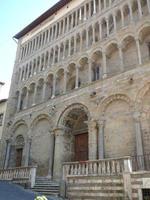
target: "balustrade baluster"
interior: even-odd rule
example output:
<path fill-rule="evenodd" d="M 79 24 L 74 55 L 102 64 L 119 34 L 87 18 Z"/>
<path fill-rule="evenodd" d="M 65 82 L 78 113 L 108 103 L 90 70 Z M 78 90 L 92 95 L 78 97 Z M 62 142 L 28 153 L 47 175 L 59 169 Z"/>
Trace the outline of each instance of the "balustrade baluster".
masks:
<path fill-rule="evenodd" d="M 94 163 L 93 166 L 93 170 L 94 174 L 97 174 L 97 163 Z"/>
<path fill-rule="evenodd" d="M 78 175 L 82 174 L 81 173 L 81 164 L 79 163 L 78 171 Z"/>
<path fill-rule="evenodd" d="M 98 175 L 101 175 L 102 173 L 102 166 L 100 161 L 98 164 Z"/>
<path fill-rule="evenodd" d="M 115 165 L 115 161 L 113 159 L 112 164 L 112 174 L 115 174 L 116 172 Z"/>
<path fill-rule="evenodd" d="M 105 161 L 102 161 L 102 174 L 106 174 L 106 165 Z"/>
<path fill-rule="evenodd" d="M 109 174 L 111 174 L 110 166 L 110 162 L 112 161 L 107 161 L 107 174 L 111 175 Z"/>
<path fill-rule="evenodd" d="M 117 167 L 116 165 L 117 174 L 120 174 L 121 170 L 120 169 L 120 164 L 118 160 L 117 163 Z"/>
<path fill-rule="evenodd" d="M 85 172 L 86 170 L 86 175 L 88 175 L 88 163 L 86 163 L 86 169 Z"/>

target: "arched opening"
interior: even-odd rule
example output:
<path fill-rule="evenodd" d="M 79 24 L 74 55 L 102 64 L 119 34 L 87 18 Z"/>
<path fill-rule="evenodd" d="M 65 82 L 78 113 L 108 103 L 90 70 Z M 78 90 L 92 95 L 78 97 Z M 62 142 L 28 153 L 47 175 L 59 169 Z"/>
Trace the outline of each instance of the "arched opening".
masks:
<path fill-rule="evenodd" d="M 102 52 L 98 51 L 96 51 L 92 56 L 92 81 L 96 81 L 101 79 L 102 77 Z"/>
<path fill-rule="evenodd" d="M 49 74 L 48 78 L 47 76 L 46 85 L 46 94 L 45 92 L 46 97 L 45 95 L 46 100 L 50 99 L 52 97 L 53 91 L 53 74 Z"/>
<path fill-rule="evenodd" d="M 109 34 L 113 33 L 114 31 L 114 24 L 113 17 L 114 16 L 110 15 L 108 20 L 109 26 Z"/>
<path fill-rule="evenodd" d="M 94 25 L 95 33 L 95 37 L 94 35 L 95 39 L 95 42 L 98 42 L 100 39 L 99 27 L 99 23 L 98 22 Z"/>
<path fill-rule="evenodd" d="M 50 169 L 51 171 L 50 165 L 51 161 L 52 163 L 53 156 L 52 158 L 53 152 L 53 137 L 54 137 L 51 133 L 51 124 L 47 117 L 45 116 L 39 116 L 34 122 L 32 126 L 32 129 L 31 133 L 32 141 L 30 153 L 30 165 L 35 166 L 33 165 L 37 165 L 37 176 L 47 176 L 49 172 Z M 53 174 L 51 172 L 49 173 Z"/>
<path fill-rule="evenodd" d="M 34 94 L 35 88 L 35 83 L 32 83 L 29 87 L 28 93 L 29 91 L 28 98 L 28 107 L 31 107 L 33 103 Z"/>
<path fill-rule="evenodd" d="M 93 43 L 93 29 L 91 25 L 88 30 L 88 46 L 91 46 Z"/>
<path fill-rule="evenodd" d="M 129 25 L 130 21 L 130 12 L 128 4 L 127 6 L 126 4 L 123 8 L 124 20 L 124 24 L 125 26 Z"/>
<path fill-rule="evenodd" d="M 138 63 L 138 59 L 137 50 L 135 39 L 131 36 L 127 36 L 123 41 L 123 45 L 122 43 L 123 48 L 122 51 L 123 49 L 123 53 L 124 69 L 126 70 L 134 68 Z"/>
<path fill-rule="evenodd" d="M 145 16 L 147 16 L 149 13 L 148 9 L 147 0 L 141 0 L 142 14 Z"/>
<path fill-rule="evenodd" d="M 27 153 L 23 150 L 25 150 L 25 140 L 27 133 L 28 129 L 26 125 L 27 124 L 20 123 L 22 124 L 20 124 L 16 127 L 14 131 L 14 135 L 11 141 L 11 146 L 9 156 L 8 164 L 8 168 L 21 167 L 25 165 L 25 158 L 26 154 L 24 153 Z"/>
<path fill-rule="evenodd" d="M 86 57 L 82 58 L 79 62 L 80 66 L 79 71 L 79 87 L 82 86 L 84 86 L 88 81 L 88 67 L 89 69 L 88 63 L 88 59 L 89 58 Z"/>
<path fill-rule="evenodd" d="M 68 76 L 67 87 L 67 91 L 71 91 L 71 90 L 75 89 L 76 84 L 75 86 L 76 82 L 76 65 L 73 63 L 71 63 L 68 67 L 68 73 L 69 71 Z"/>
<path fill-rule="evenodd" d="M 140 41 L 140 47 L 142 54 L 141 53 L 142 59 L 142 63 L 149 62 L 150 58 L 150 26 L 148 26 L 144 28 L 140 31 L 139 35 Z"/>
<path fill-rule="evenodd" d="M 80 46 L 81 40 L 79 32 L 76 36 L 76 52 L 80 52 Z"/>
<path fill-rule="evenodd" d="M 113 75 L 118 72 L 120 71 L 120 62 L 121 64 L 119 57 L 118 45 L 116 43 L 112 43 L 107 47 L 106 52 L 107 58 L 106 56 L 107 60 L 107 72 L 109 75 Z"/>
<path fill-rule="evenodd" d="M 116 13 L 116 26 L 117 30 L 120 30 L 122 26 L 121 13 L 121 11 L 119 9 Z"/>
<path fill-rule="evenodd" d="M 103 19 L 102 22 L 102 39 L 105 39 L 107 36 L 107 24 L 105 19 Z"/>
<path fill-rule="evenodd" d="M 44 79 L 40 79 L 38 82 L 37 89 L 36 100 L 36 104 L 43 102 L 42 101 L 43 87 L 44 83 Z"/>
<path fill-rule="evenodd" d="M 86 31 L 85 29 L 82 33 L 82 48 L 85 49 L 86 47 Z"/>
<path fill-rule="evenodd" d="M 26 87 L 22 89 L 21 98 L 20 106 L 20 110 L 24 110 L 22 109 L 26 108 L 27 102 L 27 88 Z"/>
<path fill-rule="evenodd" d="M 133 1 L 132 5 L 133 19 L 133 20 L 137 22 L 139 19 L 139 15 L 138 4 L 136 0 L 134 1 Z"/>
<path fill-rule="evenodd" d="M 150 144 L 149 146 L 150 142 L 150 111 L 149 113 L 150 107 L 150 89 L 149 85 L 147 85 L 146 92 L 145 90 L 143 97 L 142 95 L 141 104 L 141 109 L 142 111 L 140 121 L 141 119 L 141 127 L 143 146 L 144 154 L 147 155 L 149 154 L 150 150 Z M 143 90 L 145 89 L 144 87 Z"/>
<path fill-rule="evenodd" d="M 105 120 L 104 129 L 104 140 L 105 158 L 112 158 L 119 157 L 130 156 L 135 154 L 135 136 L 134 123 L 130 106 L 127 102 L 121 99 L 116 98 L 109 103 L 108 104 L 105 109 L 104 116 Z"/>
<path fill-rule="evenodd" d="M 75 108 L 65 117 L 64 124 L 67 129 L 68 127 L 69 132 L 70 132 L 71 150 L 69 157 L 70 157 L 69 161 L 81 161 L 88 160 L 88 128 L 86 122 L 88 119 L 87 115 L 84 111 L 79 108 Z"/>
<path fill-rule="evenodd" d="M 57 96 L 63 94 L 64 90 L 64 69 L 61 69 L 57 72 L 56 77 L 56 90 L 55 95 Z"/>

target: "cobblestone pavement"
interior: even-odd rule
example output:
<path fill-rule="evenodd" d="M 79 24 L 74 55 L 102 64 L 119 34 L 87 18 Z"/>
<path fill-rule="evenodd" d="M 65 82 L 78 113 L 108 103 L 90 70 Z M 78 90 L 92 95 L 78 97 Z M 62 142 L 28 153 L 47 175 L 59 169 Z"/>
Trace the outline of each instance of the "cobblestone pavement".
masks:
<path fill-rule="evenodd" d="M 0 181 L 0 200 L 34 200 L 34 198 L 35 198 L 37 194 L 36 195 L 33 191 L 25 189 L 24 189 L 21 187 L 20 186 L 9 183 L 2 181 Z M 50 198 L 49 196 L 48 200 L 63 200 L 60 198 Z"/>

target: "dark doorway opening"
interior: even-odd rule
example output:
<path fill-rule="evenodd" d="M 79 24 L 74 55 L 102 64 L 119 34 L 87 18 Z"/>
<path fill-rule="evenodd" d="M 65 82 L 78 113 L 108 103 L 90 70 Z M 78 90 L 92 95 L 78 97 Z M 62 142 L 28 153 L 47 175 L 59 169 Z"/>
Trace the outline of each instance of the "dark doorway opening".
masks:
<path fill-rule="evenodd" d="M 143 200 L 150 200 L 150 189 L 144 189 L 142 190 L 143 196 Z"/>
<path fill-rule="evenodd" d="M 16 167 L 21 167 L 22 161 L 23 148 L 18 148 L 20 149 L 16 149 Z"/>

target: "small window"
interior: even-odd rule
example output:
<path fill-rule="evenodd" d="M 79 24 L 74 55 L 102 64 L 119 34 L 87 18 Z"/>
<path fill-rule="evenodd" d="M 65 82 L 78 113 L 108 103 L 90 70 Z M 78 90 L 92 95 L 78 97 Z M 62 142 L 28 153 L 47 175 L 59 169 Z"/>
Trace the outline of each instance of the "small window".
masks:
<path fill-rule="evenodd" d="M 3 122 L 3 118 L 4 114 L 2 112 L 0 115 L 0 126 L 2 126 Z"/>
<path fill-rule="evenodd" d="M 144 189 L 142 190 L 143 196 L 143 200 L 150 200 L 150 189 Z"/>

